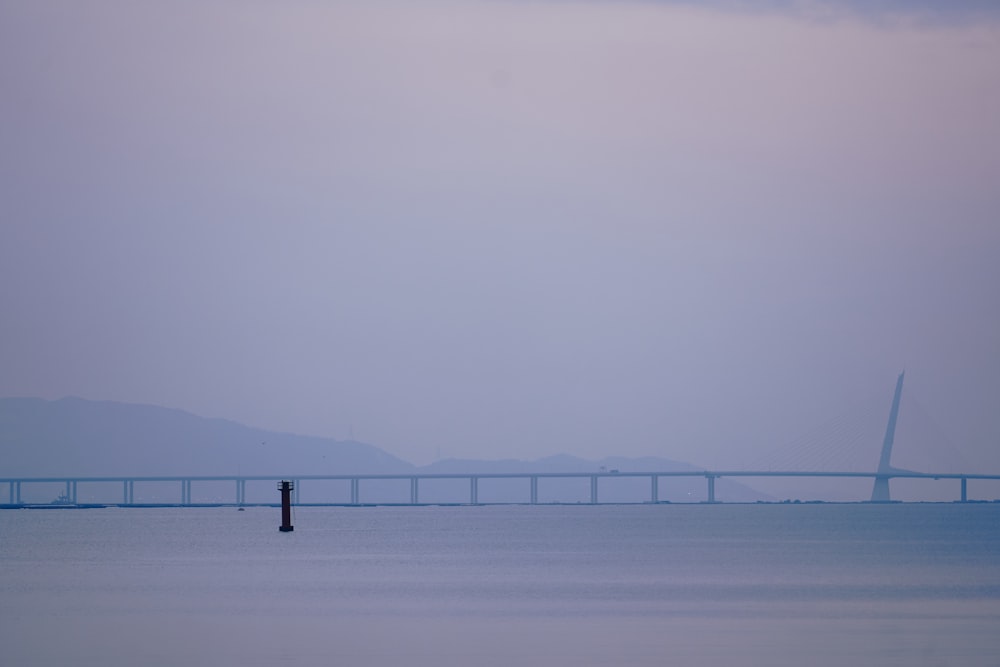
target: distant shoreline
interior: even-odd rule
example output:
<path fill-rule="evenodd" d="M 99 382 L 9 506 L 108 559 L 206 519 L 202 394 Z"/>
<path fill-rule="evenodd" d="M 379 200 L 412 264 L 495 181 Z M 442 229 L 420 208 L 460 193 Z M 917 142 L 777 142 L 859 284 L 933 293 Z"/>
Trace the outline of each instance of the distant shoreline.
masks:
<path fill-rule="evenodd" d="M 814 500 L 683 502 L 660 501 L 656 503 L 646 502 L 602 502 L 598 503 L 570 502 L 532 503 L 528 502 L 454 503 L 437 502 L 419 503 L 306 503 L 293 504 L 293 507 L 338 507 L 342 508 L 409 507 L 419 508 L 434 507 L 494 507 L 517 506 L 554 507 L 578 506 L 583 507 L 610 506 L 710 506 L 763 505 L 771 506 L 804 505 L 871 505 L 875 506 L 898 505 L 948 505 L 995 504 L 1000 503 L 1000 499 L 989 500 L 915 501 L 891 501 L 887 502 Z M 201 508 L 281 508 L 280 503 L 245 503 L 241 505 L 233 503 L 135 503 L 131 504 L 109 503 L 54 504 L 36 503 L 6 504 L 0 504 L 0 510 L 67 510 L 116 508 L 129 509 L 174 508 L 180 509 Z"/>

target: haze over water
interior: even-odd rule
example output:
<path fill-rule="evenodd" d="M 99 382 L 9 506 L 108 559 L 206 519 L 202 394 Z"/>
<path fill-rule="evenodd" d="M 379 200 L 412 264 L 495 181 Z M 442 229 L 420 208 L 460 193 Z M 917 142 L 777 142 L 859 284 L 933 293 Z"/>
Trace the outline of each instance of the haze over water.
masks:
<path fill-rule="evenodd" d="M 989 0 L 760 0 L 353 0 L 265 2 L 1 0 L 0 13 L 0 395 L 109 400 L 166 406 L 282 432 L 361 440 L 421 466 L 439 458 L 528 459 L 565 453 L 586 458 L 657 456 L 717 469 L 754 461 L 872 395 L 885 412 L 896 374 L 908 370 L 908 386 L 974 469 L 999 470 L 1000 228 L 1000 9 Z M 865 466 L 877 460 L 877 433 Z"/>
<path fill-rule="evenodd" d="M 918 471 L 1000 472 L 1000 302 L 1000 261 L 1000 5 L 990 1 L 818 0 L 350 0 L 265 2 L 0 0 L 0 395 L 118 401 L 163 406 L 267 429 L 369 443 L 418 466 L 440 459 L 659 457 L 710 469 L 874 468 L 894 378 L 902 369 L 922 411 L 904 405 L 893 464 Z M 298 508 L 293 534 L 278 534 L 276 510 L 255 508 L 0 510 L 0 662 L 21 666 L 323 665 L 437 667 L 924 665 L 996 666 L 1000 648 L 1000 503 L 957 505 L 688 505 L 370 508 Z M 113 462 L 155 474 L 191 463 L 170 435 L 128 438 Z M 273 439 L 252 438 L 221 455 L 217 439 L 202 448 L 226 474 L 241 474 L 241 451 L 264 448 L 296 473 L 319 468 Z M 899 482 L 897 499 L 957 498 L 956 483 Z M 67 468 L 93 454 L 75 433 L 62 456 L 41 456 L 40 466 Z M 835 418 L 874 397 L 872 437 Z M 8 429 L 7 448 L 38 454 L 39 441 Z M 30 489 L 44 503 L 62 491 L 54 484 Z M 809 435 L 834 417 L 834 440 Z M 997 485 L 976 485 L 972 498 L 995 498 Z M 869 497 L 867 479 L 849 497 Z"/>
<path fill-rule="evenodd" d="M 1000 649 L 1000 504 L 901 505 L 533 506 L 390 508 L 297 508 L 294 533 L 278 533 L 279 514 L 274 508 L 15 510 L 0 512 L 0 640 L 5 662 L 13 665 L 174 666 L 179 664 L 423 666 L 592 665 L 995 665 Z"/>

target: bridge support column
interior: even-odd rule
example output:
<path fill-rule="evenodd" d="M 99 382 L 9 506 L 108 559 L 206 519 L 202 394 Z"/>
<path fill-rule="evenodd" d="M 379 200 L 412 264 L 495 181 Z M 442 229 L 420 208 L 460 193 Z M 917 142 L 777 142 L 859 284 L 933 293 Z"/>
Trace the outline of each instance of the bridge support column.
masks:
<path fill-rule="evenodd" d="M 294 487 L 293 492 L 293 503 L 299 506 L 300 502 L 300 495 L 301 485 L 300 480 L 293 480 Z"/>
<path fill-rule="evenodd" d="M 350 502 L 354 505 L 358 505 L 360 502 L 360 491 L 359 486 L 360 480 L 356 477 L 350 479 L 350 493 L 351 497 Z"/>
<path fill-rule="evenodd" d="M 715 484 L 716 478 L 712 475 L 706 475 L 707 485 L 708 503 L 716 503 L 715 490 Z"/>
<path fill-rule="evenodd" d="M 419 477 L 411 477 L 410 482 L 410 504 L 415 505 L 419 503 Z"/>
<path fill-rule="evenodd" d="M 22 484 L 19 480 L 16 484 L 16 503 L 21 505 L 22 501 L 22 491 L 21 484 Z"/>
<path fill-rule="evenodd" d="M 181 505 L 189 505 L 191 495 L 190 490 L 191 480 L 181 480 Z"/>
<path fill-rule="evenodd" d="M 889 484 L 889 477 L 881 476 L 875 478 L 875 481 L 873 485 L 873 490 L 871 498 L 871 502 L 891 502 L 891 498 Z"/>
<path fill-rule="evenodd" d="M 530 479 L 530 504 L 538 504 L 538 477 L 533 475 Z"/>
<path fill-rule="evenodd" d="M 590 504 L 598 504 L 598 475 L 592 475 L 590 479 Z"/>
<path fill-rule="evenodd" d="M 658 483 L 659 477 L 656 475 L 651 475 L 651 502 L 655 504 L 659 502 Z"/>
<path fill-rule="evenodd" d="M 12 480 L 9 483 L 9 504 L 14 504 L 15 492 L 14 490 L 15 484 Z"/>
<path fill-rule="evenodd" d="M 127 504 L 131 505 L 134 504 L 134 480 L 129 480 L 128 483 L 127 500 Z"/>
<path fill-rule="evenodd" d="M 478 504 L 478 477 L 470 477 L 470 504 Z"/>
<path fill-rule="evenodd" d="M 961 502 L 965 503 L 968 502 L 967 493 L 967 478 L 963 477 L 962 476 L 961 480 Z"/>
<path fill-rule="evenodd" d="M 241 507 L 245 502 L 245 481 L 238 478 L 235 482 L 236 504 Z"/>

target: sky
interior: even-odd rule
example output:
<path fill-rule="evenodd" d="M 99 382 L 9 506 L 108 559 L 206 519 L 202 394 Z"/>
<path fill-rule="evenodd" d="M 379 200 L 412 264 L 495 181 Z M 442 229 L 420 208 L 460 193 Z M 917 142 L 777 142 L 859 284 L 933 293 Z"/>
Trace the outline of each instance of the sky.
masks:
<path fill-rule="evenodd" d="M 162 405 L 269 429 L 367 442 L 417 464 L 445 458 L 658 456 L 716 468 L 740 468 L 861 406 L 887 415 L 897 374 L 906 369 L 906 395 L 930 429 L 909 426 L 909 438 L 947 442 L 970 470 L 1000 472 L 1000 13 L 987 2 L 640 2 L 552 0 L 55 2 L 0 0 L 0 396 L 72 397 Z M 878 460 L 881 424 L 871 439 L 871 468 Z M 895 444 L 905 463 L 905 430 Z"/>

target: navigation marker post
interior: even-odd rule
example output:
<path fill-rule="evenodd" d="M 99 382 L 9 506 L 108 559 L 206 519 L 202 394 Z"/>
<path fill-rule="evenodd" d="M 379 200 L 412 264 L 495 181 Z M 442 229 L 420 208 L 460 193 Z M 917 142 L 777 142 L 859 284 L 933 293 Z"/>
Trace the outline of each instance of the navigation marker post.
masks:
<path fill-rule="evenodd" d="M 283 480 L 278 483 L 277 488 L 281 493 L 282 517 L 282 523 L 278 530 L 282 532 L 289 532 L 294 530 L 291 520 L 291 492 L 294 487 L 294 481 Z"/>

